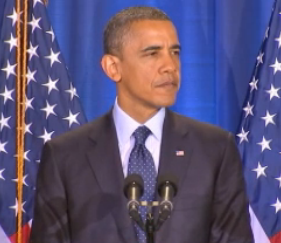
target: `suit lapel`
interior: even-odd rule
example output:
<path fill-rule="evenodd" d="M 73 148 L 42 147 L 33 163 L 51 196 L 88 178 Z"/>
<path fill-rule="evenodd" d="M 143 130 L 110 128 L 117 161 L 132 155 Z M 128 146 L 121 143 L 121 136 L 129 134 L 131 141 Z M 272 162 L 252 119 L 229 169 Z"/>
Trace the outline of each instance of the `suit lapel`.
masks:
<path fill-rule="evenodd" d="M 123 190 L 124 176 L 119 152 L 117 136 L 115 127 L 112 116 L 112 112 L 110 112 L 96 122 L 95 130 L 90 135 L 91 144 L 87 154 L 89 162 L 93 172 L 93 175 L 96 179 L 102 191 L 112 197 L 115 206 L 112 212 L 112 214 L 116 222 L 117 227 L 119 231 L 119 235 L 123 242 L 127 242 L 130 243 L 135 242 L 136 238 L 133 226 L 132 221 L 129 217 L 126 206 L 127 200 L 124 195 Z"/>
<path fill-rule="evenodd" d="M 160 161 L 158 173 L 158 176 L 169 174 L 171 174 L 178 179 L 178 190 L 177 194 L 179 194 L 182 189 L 181 186 L 187 171 L 190 158 L 192 153 L 192 149 L 191 142 L 188 142 L 189 136 L 188 127 L 185 120 L 184 125 L 179 117 L 172 112 L 166 109 L 166 114 L 163 129 L 162 141 L 160 155 Z M 159 232 L 156 233 L 157 237 L 155 242 L 159 243 L 162 238 L 163 233 L 171 227 L 169 224 L 169 220 L 163 224 Z M 155 219 L 159 218 L 158 217 L 158 210 L 154 210 Z M 177 195 L 173 200 L 174 206 L 177 202 Z M 157 193 L 157 200 L 160 201 L 161 199 Z"/>
<path fill-rule="evenodd" d="M 180 118 L 177 118 L 175 114 L 169 110 L 167 110 L 163 128 L 162 143 L 161 145 L 159 170 L 158 175 L 172 174 L 178 178 L 178 188 L 180 188 L 181 183 L 186 173 L 189 158 L 192 152 L 191 143 L 187 147 L 188 132 L 188 128 L 186 124 L 181 124 Z"/>

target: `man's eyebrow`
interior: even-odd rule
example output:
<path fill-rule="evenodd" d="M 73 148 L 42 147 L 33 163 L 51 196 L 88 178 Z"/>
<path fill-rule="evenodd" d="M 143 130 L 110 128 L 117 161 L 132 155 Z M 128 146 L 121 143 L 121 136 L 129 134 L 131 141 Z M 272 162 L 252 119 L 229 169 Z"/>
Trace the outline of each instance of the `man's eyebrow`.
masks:
<path fill-rule="evenodd" d="M 170 49 L 176 49 L 181 50 L 181 48 L 180 44 L 175 44 L 171 46 Z"/>
<path fill-rule="evenodd" d="M 151 45 L 153 46 L 149 46 L 141 50 L 141 52 L 153 51 L 158 50 L 164 49 L 162 48 L 164 47 L 157 45 Z M 181 50 L 181 48 L 180 44 L 175 44 L 171 46 L 170 49 L 176 49 Z"/>
<path fill-rule="evenodd" d="M 163 47 L 156 45 L 151 45 L 153 46 L 149 46 L 141 50 L 141 52 L 145 52 L 154 50 L 158 50 L 163 49 Z"/>

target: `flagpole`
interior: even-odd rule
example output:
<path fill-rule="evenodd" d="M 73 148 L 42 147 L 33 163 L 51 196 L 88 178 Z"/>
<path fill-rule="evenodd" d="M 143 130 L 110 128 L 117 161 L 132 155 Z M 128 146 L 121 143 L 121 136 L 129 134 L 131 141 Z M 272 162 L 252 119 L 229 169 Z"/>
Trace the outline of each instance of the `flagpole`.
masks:
<path fill-rule="evenodd" d="M 18 44 L 17 53 L 17 74 L 16 93 L 17 127 L 16 131 L 17 135 L 17 140 L 16 145 L 17 151 L 17 177 L 18 181 L 17 188 L 18 209 L 17 222 L 17 243 L 22 243 L 22 224 L 23 184 L 24 162 L 24 142 L 25 120 L 25 102 L 26 82 L 26 78 L 27 60 L 26 56 L 27 50 L 27 29 L 28 7 L 28 0 L 23 0 L 23 24 L 21 25 L 20 17 L 21 9 L 21 1 L 17 0 L 17 12 L 18 16 L 17 27 L 17 46 Z"/>
<path fill-rule="evenodd" d="M 20 16 L 21 8 L 21 4 L 20 0 L 16 0 L 16 10 L 18 18 L 16 25 L 17 41 L 17 54 L 16 59 L 17 66 L 16 87 L 16 123 L 17 121 L 16 127 L 17 125 L 16 134 L 16 145 L 17 163 L 18 165 L 21 156 L 20 155 L 20 150 L 21 142 L 19 129 L 20 121 L 20 112 L 19 105 L 21 101 L 19 94 L 19 91 L 21 79 L 21 29 Z M 17 225 L 17 243 L 19 243 L 21 238 L 21 228 L 19 224 L 19 220 L 20 210 L 18 210 Z M 18 180 L 17 191 L 17 200 L 19 203 L 19 182 Z M 16 205 L 19 209 L 20 204 Z M 18 175 L 18 170 L 17 173 Z"/>

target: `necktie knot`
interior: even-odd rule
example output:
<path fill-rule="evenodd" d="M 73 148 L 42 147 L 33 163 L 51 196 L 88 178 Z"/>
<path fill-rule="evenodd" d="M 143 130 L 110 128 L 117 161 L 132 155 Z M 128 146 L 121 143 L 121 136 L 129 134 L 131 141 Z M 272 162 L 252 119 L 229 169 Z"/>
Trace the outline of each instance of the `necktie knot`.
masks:
<path fill-rule="evenodd" d="M 135 139 L 135 145 L 145 145 L 145 142 L 147 138 L 151 132 L 150 129 L 149 129 L 145 126 L 139 126 L 135 131 L 133 134 L 133 135 Z"/>

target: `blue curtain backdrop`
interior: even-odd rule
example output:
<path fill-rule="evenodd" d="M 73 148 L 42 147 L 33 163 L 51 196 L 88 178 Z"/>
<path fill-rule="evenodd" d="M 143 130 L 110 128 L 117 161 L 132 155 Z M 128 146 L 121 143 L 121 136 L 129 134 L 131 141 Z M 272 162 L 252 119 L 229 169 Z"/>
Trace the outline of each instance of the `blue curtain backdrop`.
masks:
<path fill-rule="evenodd" d="M 83 105 L 88 120 L 92 120 L 107 111 L 113 104 L 115 97 L 115 85 L 103 73 L 99 64 L 102 53 L 102 34 L 105 24 L 112 15 L 123 8 L 135 5 L 146 5 L 158 7 L 166 12 L 172 19 L 178 30 L 180 40 L 183 50 L 181 55 L 182 65 L 182 85 L 178 96 L 177 103 L 171 108 L 182 114 L 215 124 L 235 133 L 241 116 L 243 104 L 258 52 L 270 17 L 273 0 L 127 0 L 49 0 L 48 11 L 56 36 Z"/>

